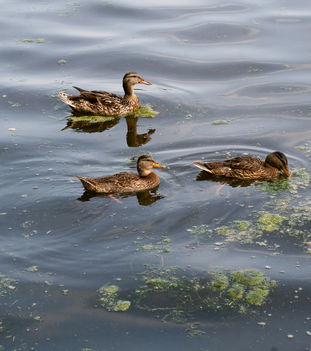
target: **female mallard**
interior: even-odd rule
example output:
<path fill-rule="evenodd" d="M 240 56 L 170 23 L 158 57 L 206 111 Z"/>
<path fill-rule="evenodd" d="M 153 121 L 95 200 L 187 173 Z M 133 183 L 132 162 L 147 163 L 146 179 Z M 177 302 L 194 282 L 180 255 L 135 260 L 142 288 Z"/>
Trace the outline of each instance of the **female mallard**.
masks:
<path fill-rule="evenodd" d="M 72 109 L 74 114 L 79 115 L 90 115 L 113 116 L 119 116 L 128 114 L 140 107 L 140 102 L 138 97 L 134 93 L 134 85 L 140 83 L 140 84 L 153 85 L 146 81 L 136 72 L 128 72 L 123 78 L 123 88 L 125 93 L 123 97 L 104 91 L 88 91 L 77 87 L 73 87 L 80 92 L 80 95 L 69 95 L 59 91 L 58 95 L 63 102 L 69 105 Z"/>
<path fill-rule="evenodd" d="M 85 189 L 88 191 L 99 193 L 114 194 L 128 193 L 132 192 L 136 192 L 153 189 L 159 185 L 159 178 L 155 173 L 150 171 L 151 168 L 165 168 L 165 166 L 157 163 L 151 156 L 143 155 L 138 158 L 137 163 L 137 167 L 138 175 L 133 173 L 127 172 L 123 172 L 110 176 L 101 177 L 97 178 L 93 178 L 77 177 L 82 183 Z"/>
<path fill-rule="evenodd" d="M 264 161 L 256 157 L 246 155 L 223 161 L 217 162 L 203 162 L 197 161 L 193 162 L 195 166 L 211 174 L 216 176 L 240 179 L 270 179 L 278 177 L 283 172 L 288 178 L 290 174 L 288 167 L 288 162 L 286 156 L 282 152 L 276 151 L 268 155 Z"/>

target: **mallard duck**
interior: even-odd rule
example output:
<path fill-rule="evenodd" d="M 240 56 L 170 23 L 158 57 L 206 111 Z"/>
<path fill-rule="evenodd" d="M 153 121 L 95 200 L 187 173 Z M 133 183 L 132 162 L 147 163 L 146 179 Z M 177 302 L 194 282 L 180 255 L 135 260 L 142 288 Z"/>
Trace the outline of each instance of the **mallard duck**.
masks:
<path fill-rule="evenodd" d="M 125 93 L 123 97 L 104 91 L 88 91 L 77 87 L 73 87 L 81 93 L 78 95 L 71 95 L 61 92 L 58 95 L 61 100 L 72 108 L 74 114 L 79 115 L 90 115 L 113 116 L 119 116 L 128 114 L 140 107 L 140 102 L 138 97 L 134 93 L 134 85 L 140 83 L 138 84 L 153 85 L 146 81 L 136 72 L 129 72 L 124 75 L 123 80 L 123 88 Z"/>
<path fill-rule="evenodd" d="M 240 179 L 244 180 L 249 179 L 270 179 L 278 177 L 283 172 L 288 178 L 290 174 L 288 167 L 288 162 L 286 156 L 282 152 L 276 151 L 268 155 L 265 160 L 255 157 L 246 155 L 223 161 L 217 162 L 203 162 L 197 161 L 193 162 L 195 166 L 213 175 L 223 177 Z"/>
<path fill-rule="evenodd" d="M 99 193 L 114 194 L 118 194 L 136 192 L 152 189 L 159 185 L 159 178 L 155 173 L 150 171 L 151 168 L 165 168 L 165 166 L 157 163 L 151 156 L 143 155 L 138 158 L 137 163 L 137 167 L 138 175 L 130 172 L 123 172 L 110 176 L 101 177 L 97 178 L 88 178 L 77 176 L 77 177 L 82 183 L 85 189 L 92 192 Z"/>

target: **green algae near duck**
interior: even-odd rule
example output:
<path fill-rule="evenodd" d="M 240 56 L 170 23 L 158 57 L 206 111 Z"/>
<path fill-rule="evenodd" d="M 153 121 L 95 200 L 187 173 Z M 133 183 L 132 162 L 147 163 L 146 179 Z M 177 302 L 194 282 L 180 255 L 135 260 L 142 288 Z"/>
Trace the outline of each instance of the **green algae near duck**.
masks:
<path fill-rule="evenodd" d="M 77 116 L 69 116 L 68 119 L 70 121 L 85 121 L 90 123 L 95 122 L 102 122 L 106 121 L 115 120 L 116 118 L 127 117 L 134 117 L 149 118 L 153 118 L 157 116 L 158 112 L 153 110 L 149 105 L 145 105 L 140 107 L 136 110 L 133 112 L 126 115 L 116 116 L 97 116 L 93 115 Z"/>
<path fill-rule="evenodd" d="M 305 169 L 293 169 L 291 178 L 282 178 L 271 181 L 256 183 L 253 190 L 267 193 L 268 198 L 262 207 L 262 211 L 251 211 L 246 218 L 240 218 L 232 221 L 224 225 L 216 225 L 216 223 L 195 225 L 185 230 L 195 238 L 197 245 L 201 245 L 205 243 L 212 244 L 219 236 L 225 238 L 224 242 L 237 242 L 242 245 L 249 244 L 267 247 L 274 250 L 278 249 L 280 246 L 273 241 L 281 236 L 291 238 L 291 240 L 295 240 L 294 245 L 302 247 L 307 253 L 311 253 L 311 233 L 309 229 L 310 225 L 311 209 L 311 199 L 302 197 L 302 194 L 310 184 L 311 176 Z"/>

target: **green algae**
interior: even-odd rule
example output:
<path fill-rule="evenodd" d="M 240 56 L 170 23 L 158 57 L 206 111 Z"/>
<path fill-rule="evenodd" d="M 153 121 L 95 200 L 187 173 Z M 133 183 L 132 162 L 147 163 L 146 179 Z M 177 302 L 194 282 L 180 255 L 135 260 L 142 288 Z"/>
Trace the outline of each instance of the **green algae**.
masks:
<path fill-rule="evenodd" d="M 99 299 L 100 305 L 108 311 L 112 311 L 117 312 L 122 311 L 126 311 L 130 308 L 131 304 L 131 302 L 126 300 L 120 300 L 118 297 L 119 287 L 115 285 L 111 285 L 107 286 L 102 286 L 102 287 L 98 289 Z"/>
<path fill-rule="evenodd" d="M 214 121 L 210 124 L 215 125 L 225 125 L 229 124 L 229 121 L 227 120 L 218 120 Z"/>
<path fill-rule="evenodd" d="M 248 292 L 245 297 L 246 301 L 253 305 L 260 306 L 264 303 L 266 297 L 269 293 L 269 291 L 270 290 L 259 287 L 255 287 L 255 288 Z"/>
<path fill-rule="evenodd" d="M 200 274 L 200 276 L 195 276 L 188 271 L 171 267 L 173 268 L 147 270 L 141 274 L 137 281 L 139 285 L 134 291 L 128 292 L 127 296 L 128 300 L 122 300 L 119 298 L 122 293 L 116 285 L 104 286 L 98 290 L 99 296 L 99 301 L 102 307 L 111 312 L 122 311 L 126 311 L 130 306 L 151 313 L 155 313 L 164 320 L 168 320 L 177 323 L 185 323 L 193 319 L 195 312 L 213 312 L 223 310 L 232 310 L 241 313 L 254 313 L 254 308 L 262 306 L 267 303 L 267 299 L 277 283 L 259 271 L 250 269 L 230 272 L 219 272 Z"/>
<path fill-rule="evenodd" d="M 259 285 L 263 283 L 265 278 L 262 272 L 261 271 L 248 269 L 249 270 L 243 270 L 237 271 L 232 274 L 232 278 L 235 282 L 240 283 L 246 286 L 252 286 Z"/>
<path fill-rule="evenodd" d="M 186 230 L 189 234 L 194 235 L 198 245 L 205 243 L 209 243 L 219 236 L 224 237 L 224 243 L 237 242 L 243 245 L 248 244 L 253 244 L 275 250 L 281 247 L 271 240 L 286 236 L 294 241 L 293 245 L 302 247 L 307 253 L 311 253 L 311 234 L 310 230 L 311 206 L 311 199 L 301 195 L 310 184 L 310 175 L 303 170 L 293 170 L 293 178 L 289 183 L 289 190 L 279 190 L 277 193 L 275 187 L 269 189 L 269 194 L 272 194 L 262 207 L 262 211 L 253 211 L 247 214 L 247 219 L 240 219 L 229 222 L 225 225 L 214 226 L 205 224 L 194 226 Z"/>
<path fill-rule="evenodd" d="M 213 274 L 211 283 L 210 284 L 212 287 L 216 289 L 221 291 L 227 289 L 229 285 L 229 280 L 227 276 L 223 274 L 219 273 L 214 273 L 216 274 Z"/>
<path fill-rule="evenodd" d="M 269 181 L 262 183 L 260 189 L 270 194 L 276 194 L 283 193 L 296 194 L 299 189 L 305 189 L 310 184 L 311 178 L 310 174 L 303 168 L 301 169 L 295 169 L 291 170 L 291 177 L 287 178 L 288 177 L 281 177 L 272 181 Z"/>
<path fill-rule="evenodd" d="M 245 292 L 245 289 L 242 284 L 233 284 L 232 287 L 227 290 L 227 294 L 233 301 L 240 300 L 242 299 Z"/>
<path fill-rule="evenodd" d="M 202 225 L 196 225 L 190 228 L 186 230 L 193 235 L 197 236 L 204 235 L 208 233 L 208 225 L 204 224 L 200 224 Z"/>
<path fill-rule="evenodd" d="M 145 243 L 144 240 L 146 240 L 142 237 L 138 237 L 134 242 L 134 243 L 136 247 L 136 251 L 140 252 L 138 251 L 149 252 L 147 251 L 158 253 L 156 254 L 168 253 L 170 252 L 171 244 L 171 240 L 170 238 L 166 236 L 162 236 L 161 239 L 154 243 L 149 243 L 151 242 Z"/>
<path fill-rule="evenodd" d="M 131 302 L 129 301 L 121 300 L 117 300 L 114 308 L 114 311 L 126 311 L 130 308 L 131 304 Z"/>
<path fill-rule="evenodd" d="M 97 116 L 93 115 L 79 116 L 69 116 L 68 119 L 70 121 L 83 121 L 91 123 L 94 122 L 94 123 L 99 122 L 106 122 L 111 120 L 115 120 L 116 118 L 125 117 L 133 117 L 150 118 L 154 118 L 159 113 L 155 111 L 148 105 L 144 105 L 146 106 L 142 106 L 133 112 L 126 115 L 116 116 Z"/>
<path fill-rule="evenodd" d="M 279 229 L 281 224 L 284 222 L 282 221 L 288 221 L 288 217 L 285 217 L 278 214 L 272 213 L 263 213 L 261 217 L 258 220 L 258 224 L 259 222 L 258 228 L 264 231 L 269 232 L 275 231 Z"/>
<path fill-rule="evenodd" d="M 148 105 L 143 105 L 145 106 L 140 106 L 138 109 L 133 112 L 126 115 L 125 117 L 141 117 L 152 118 L 157 117 L 155 116 L 159 114 L 159 112 L 155 111 Z"/>
<path fill-rule="evenodd" d="M 252 224 L 248 221 L 244 220 L 239 220 L 234 222 L 238 230 L 242 230 L 243 231 L 249 229 L 249 228 L 251 225 Z"/>
<path fill-rule="evenodd" d="M 69 121 L 73 121 L 77 122 L 78 121 L 92 123 L 102 122 L 106 122 L 114 120 L 119 117 L 101 116 L 93 116 L 89 115 L 91 116 L 69 116 L 68 119 Z"/>
<path fill-rule="evenodd" d="M 41 44 L 45 42 L 45 39 L 41 38 L 36 38 L 38 39 L 23 39 L 22 42 L 27 43 L 31 43 L 35 42 L 39 44 Z"/>
<path fill-rule="evenodd" d="M 245 270 L 241 270 L 226 274 L 224 273 L 218 273 L 213 275 L 210 284 L 214 290 L 218 290 L 218 295 L 210 296 L 206 299 L 207 303 L 217 309 L 225 308 L 229 307 L 242 313 L 247 313 L 251 311 L 254 306 L 262 306 L 267 302 L 267 298 L 270 293 L 276 286 L 276 282 L 265 275 L 260 271 L 252 269 L 247 269 Z M 228 282 L 224 285 L 215 284 L 215 276 L 216 278 L 216 282 L 223 281 L 221 280 Z"/>
<path fill-rule="evenodd" d="M 0 296 L 3 296 L 1 297 L 8 295 L 16 290 L 17 281 L 10 278 L 2 274 L 0 274 Z"/>

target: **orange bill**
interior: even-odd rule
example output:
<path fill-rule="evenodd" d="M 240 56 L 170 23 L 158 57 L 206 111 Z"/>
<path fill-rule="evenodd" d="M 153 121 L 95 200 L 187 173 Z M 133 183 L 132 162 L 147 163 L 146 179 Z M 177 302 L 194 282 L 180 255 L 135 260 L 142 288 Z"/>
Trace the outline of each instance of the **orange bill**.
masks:
<path fill-rule="evenodd" d="M 152 85 L 153 84 L 144 80 L 140 80 L 139 83 L 142 84 L 148 85 Z"/>
<path fill-rule="evenodd" d="M 289 170 L 284 167 L 283 166 L 282 170 L 287 177 L 290 177 L 290 173 Z"/>
<path fill-rule="evenodd" d="M 153 164 L 153 168 L 165 168 L 167 167 L 161 164 L 155 163 Z"/>

